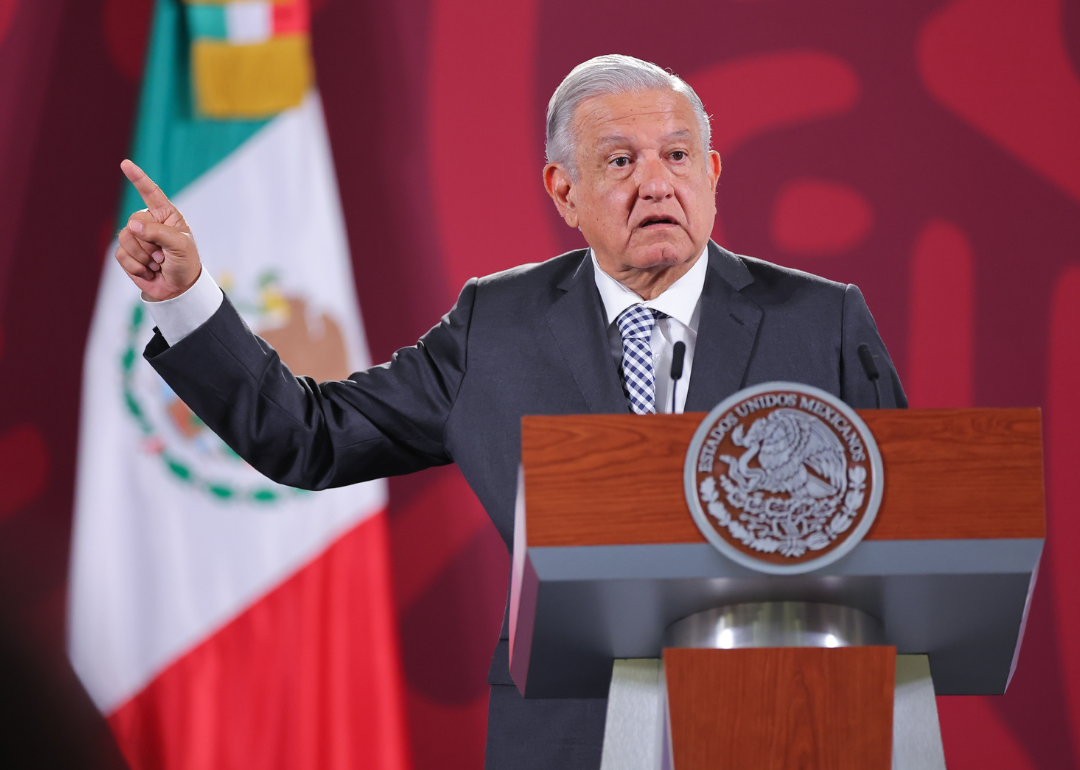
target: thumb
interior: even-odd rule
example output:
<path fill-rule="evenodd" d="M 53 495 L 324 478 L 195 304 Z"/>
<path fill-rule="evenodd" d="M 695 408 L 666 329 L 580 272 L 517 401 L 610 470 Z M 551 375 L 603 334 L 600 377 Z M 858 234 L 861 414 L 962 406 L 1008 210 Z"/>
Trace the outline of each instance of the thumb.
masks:
<path fill-rule="evenodd" d="M 156 245 L 173 256 L 181 257 L 185 256 L 192 245 L 190 234 L 178 228 L 154 222 L 145 222 L 134 219 L 129 221 L 128 227 L 139 239 Z"/>

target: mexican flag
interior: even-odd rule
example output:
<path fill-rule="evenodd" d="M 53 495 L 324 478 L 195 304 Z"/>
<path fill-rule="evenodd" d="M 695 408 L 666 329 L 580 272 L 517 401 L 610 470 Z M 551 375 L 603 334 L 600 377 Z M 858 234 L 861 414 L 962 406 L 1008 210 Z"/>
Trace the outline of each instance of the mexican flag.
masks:
<path fill-rule="evenodd" d="M 401 675 L 390 583 L 383 481 L 314 493 L 279 486 L 260 476 L 203 426 L 140 356 L 154 325 L 136 289 L 112 258 L 112 244 L 86 349 L 69 607 L 69 650 L 74 667 L 108 721 L 133 768 L 404 769 L 408 763 Z M 253 328 L 274 345 L 293 371 L 325 381 L 370 366 L 322 112 L 312 77 L 306 2 L 157 0 L 132 156 L 181 210 L 193 229 L 205 264 Z M 127 186 L 119 220 L 144 207 L 134 189 Z"/>

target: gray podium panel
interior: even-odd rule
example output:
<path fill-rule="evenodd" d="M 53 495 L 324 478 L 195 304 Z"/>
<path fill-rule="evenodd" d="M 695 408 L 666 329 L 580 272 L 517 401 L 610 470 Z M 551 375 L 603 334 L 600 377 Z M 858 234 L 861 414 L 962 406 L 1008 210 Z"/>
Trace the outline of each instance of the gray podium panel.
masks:
<path fill-rule="evenodd" d="M 723 605 L 765 601 L 804 601 L 837 604 L 861 610 L 882 621 L 888 642 L 901 654 L 927 654 L 937 694 L 1001 694 L 1008 684 L 1021 637 L 1033 580 L 1044 543 L 1042 539 L 865 541 L 844 558 L 816 572 L 795 576 L 772 576 L 746 569 L 724 558 L 709 544 L 650 545 L 528 548 L 517 603 L 516 633 L 512 633 L 511 673 L 526 697 L 604 697 L 608 691 L 614 659 L 660 657 L 662 633 L 670 624 L 690 614 Z"/>

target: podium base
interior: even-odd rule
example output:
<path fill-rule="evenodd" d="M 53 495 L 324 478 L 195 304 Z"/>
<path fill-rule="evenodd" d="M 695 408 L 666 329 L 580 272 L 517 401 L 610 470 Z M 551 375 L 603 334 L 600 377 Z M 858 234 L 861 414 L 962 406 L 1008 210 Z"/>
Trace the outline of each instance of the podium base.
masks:
<path fill-rule="evenodd" d="M 669 708 L 664 662 L 658 659 L 615 660 L 609 698 L 601 770 L 685 770 L 681 765 L 674 765 Z M 896 657 L 891 720 L 892 732 L 891 763 L 885 762 L 893 770 L 946 770 L 928 658 L 924 655 L 901 655 Z M 779 761 L 774 757 L 768 764 L 755 766 L 781 769 L 789 767 L 814 768 L 818 766 L 805 754 L 791 757 L 793 764 L 785 764 L 782 751 Z M 743 767 L 730 755 L 731 765 L 722 760 L 711 767 Z M 787 749 L 798 740 L 794 735 L 780 743 Z M 691 770 L 698 765 L 692 757 L 685 761 Z"/>
<path fill-rule="evenodd" d="M 942 770 L 946 768 L 935 695 L 930 671 L 928 655 L 898 655 L 896 663 L 896 680 L 893 713 L 893 759 L 892 770 Z"/>
<path fill-rule="evenodd" d="M 658 770 L 670 768 L 669 752 L 664 748 L 667 729 L 666 710 L 666 689 L 663 676 L 663 661 L 659 659 L 615 660 L 609 693 L 601 765 L 601 770 Z"/>

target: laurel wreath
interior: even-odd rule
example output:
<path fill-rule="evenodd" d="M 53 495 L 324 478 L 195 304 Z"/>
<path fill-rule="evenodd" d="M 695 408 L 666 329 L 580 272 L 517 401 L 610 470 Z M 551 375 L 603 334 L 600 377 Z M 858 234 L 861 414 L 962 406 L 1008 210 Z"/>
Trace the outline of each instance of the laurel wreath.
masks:
<path fill-rule="evenodd" d="M 866 469 L 861 465 L 848 469 L 848 490 L 843 496 L 843 504 L 838 511 L 839 496 L 820 501 L 822 508 L 831 512 L 823 527 L 805 535 L 789 534 L 781 538 L 759 535 L 752 531 L 758 517 L 746 512 L 748 501 L 740 501 L 738 489 L 727 489 L 728 504 L 745 511 L 736 520 L 721 501 L 715 478 L 709 476 L 700 482 L 699 495 L 709 514 L 737 540 L 752 549 L 764 553 L 777 553 L 790 558 L 798 558 L 808 550 L 815 551 L 824 549 L 851 527 L 865 499 L 866 479 Z M 755 498 L 758 508 L 764 501 Z"/>
<path fill-rule="evenodd" d="M 256 485 L 250 488 L 240 488 L 223 481 L 203 477 L 193 467 L 163 448 L 158 454 L 170 474 L 185 485 L 205 492 L 219 501 L 248 501 L 263 505 L 274 504 L 310 492 L 285 486 Z M 139 335 L 147 314 L 141 301 L 133 309 L 128 326 L 125 346 L 121 356 L 122 394 L 127 412 L 133 417 L 144 437 L 149 440 L 154 438 L 157 432 L 144 407 L 139 401 L 134 384 L 136 368 L 139 357 L 137 350 Z"/>

